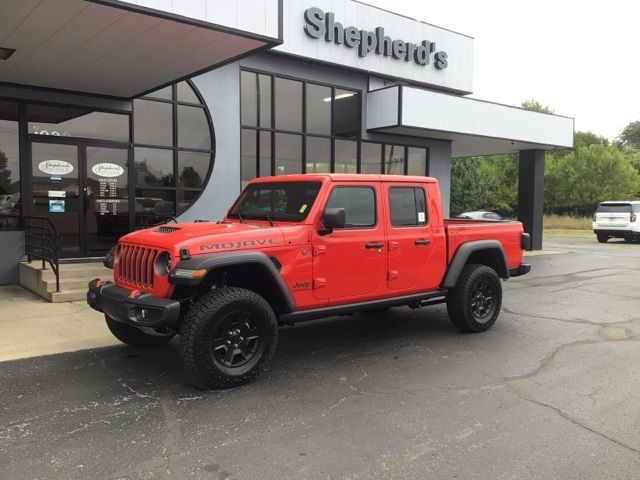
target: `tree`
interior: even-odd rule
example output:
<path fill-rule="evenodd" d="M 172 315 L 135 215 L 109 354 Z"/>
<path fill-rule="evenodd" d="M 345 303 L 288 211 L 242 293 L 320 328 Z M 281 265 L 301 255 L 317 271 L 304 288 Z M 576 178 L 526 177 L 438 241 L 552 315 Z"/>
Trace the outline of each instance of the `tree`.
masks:
<path fill-rule="evenodd" d="M 548 210 L 558 213 L 567 213 L 579 215 L 588 215 L 592 214 L 598 203 L 605 200 L 637 198 L 640 194 L 640 175 L 631 162 L 616 146 L 593 144 L 588 146 L 581 146 L 570 152 L 553 160 L 545 173 L 545 204 Z"/>
<path fill-rule="evenodd" d="M 574 148 L 575 148 L 597 144 L 606 146 L 610 145 L 610 141 L 606 137 L 600 136 L 596 134 L 589 131 L 576 131 L 574 134 Z"/>
<path fill-rule="evenodd" d="M 554 112 L 550 107 L 542 105 L 541 103 L 537 101 L 532 99 L 528 99 L 521 103 L 521 108 L 532 111 L 543 113 L 553 114 Z"/>
<path fill-rule="evenodd" d="M 489 178 L 481 171 L 479 159 L 474 157 L 455 159 L 452 162 L 451 175 L 451 217 L 467 211 L 483 209 L 488 209 L 490 205 L 489 200 L 489 193 L 493 187 Z"/>
<path fill-rule="evenodd" d="M 627 148 L 640 149 L 640 120 L 629 123 L 619 134 L 618 143 L 621 148 Z"/>

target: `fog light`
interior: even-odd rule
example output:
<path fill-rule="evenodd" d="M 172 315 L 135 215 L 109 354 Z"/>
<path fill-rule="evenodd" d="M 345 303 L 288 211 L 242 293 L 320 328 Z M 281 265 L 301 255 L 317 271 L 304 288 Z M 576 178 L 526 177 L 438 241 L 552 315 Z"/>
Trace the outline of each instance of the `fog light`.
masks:
<path fill-rule="evenodd" d="M 145 308 L 140 308 L 137 313 L 137 320 L 141 322 L 144 322 L 148 319 L 149 315 L 149 311 Z"/>

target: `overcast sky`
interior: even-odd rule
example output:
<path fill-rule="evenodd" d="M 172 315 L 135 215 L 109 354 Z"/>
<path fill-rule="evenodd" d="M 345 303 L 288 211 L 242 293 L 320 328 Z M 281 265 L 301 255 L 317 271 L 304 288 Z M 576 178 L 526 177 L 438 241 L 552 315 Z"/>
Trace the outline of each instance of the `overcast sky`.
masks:
<path fill-rule="evenodd" d="M 474 97 L 518 106 L 524 99 L 534 99 L 552 108 L 555 113 L 575 117 L 575 130 L 589 130 L 613 139 L 629 122 L 640 119 L 640 2 L 636 0 L 581 1 L 577 0 L 538 0 L 534 2 L 499 0 L 446 0 L 436 1 L 414 0 L 363 0 L 367 3 L 474 37 Z"/>

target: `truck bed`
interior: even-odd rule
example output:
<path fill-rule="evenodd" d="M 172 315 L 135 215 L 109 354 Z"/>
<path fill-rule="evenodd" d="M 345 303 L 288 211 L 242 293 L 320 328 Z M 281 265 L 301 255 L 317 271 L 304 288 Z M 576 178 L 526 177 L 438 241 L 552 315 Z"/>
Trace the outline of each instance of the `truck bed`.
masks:
<path fill-rule="evenodd" d="M 502 220 L 447 219 L 444 222 L 447 241 L 447 263 L 450 263 L 456 251 L 462 243 L 481 240 L 498 240 L 501 244 L 505 254 L 508 268 L 516 268 L 522 263 L 523 253 L 521 243 L 521 235 L 523 232 L 522 224 L 516 221 Z"/>

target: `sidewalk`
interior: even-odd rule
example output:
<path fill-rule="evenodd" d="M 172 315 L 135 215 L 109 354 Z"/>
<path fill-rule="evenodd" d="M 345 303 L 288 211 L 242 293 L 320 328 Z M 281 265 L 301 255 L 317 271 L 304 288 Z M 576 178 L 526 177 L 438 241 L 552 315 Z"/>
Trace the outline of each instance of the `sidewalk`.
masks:
<path fill-rule="evenodd" d="M 102 314 L 93 310 L 83 301 L 64 303 L 49 303 L 34 294 L 19 286 L 0 286 L 0 362 L 17 359 L 75 351 L 119 344 L 107 328 Z"/>

